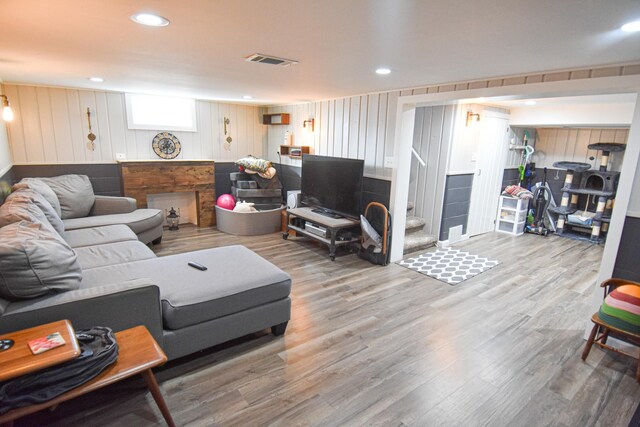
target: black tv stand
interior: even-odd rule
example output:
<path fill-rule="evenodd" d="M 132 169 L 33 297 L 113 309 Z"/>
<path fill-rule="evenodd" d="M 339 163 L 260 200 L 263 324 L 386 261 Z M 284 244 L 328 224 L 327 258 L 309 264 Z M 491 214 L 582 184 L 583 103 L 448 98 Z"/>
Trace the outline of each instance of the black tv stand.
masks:
<path fill-rule="evenodd" d="M 343 217 L 328 210 L 323 208 L 315 208 L 310 210 L 313 212 L 330 218 L 337 219 L 343 218 Z"/>

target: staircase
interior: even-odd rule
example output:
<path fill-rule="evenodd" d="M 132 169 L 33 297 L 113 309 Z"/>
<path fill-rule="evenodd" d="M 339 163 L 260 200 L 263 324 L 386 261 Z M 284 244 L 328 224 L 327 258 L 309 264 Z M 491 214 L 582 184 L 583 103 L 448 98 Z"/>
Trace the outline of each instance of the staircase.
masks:
<path fill-rule="evenodd" d="M 427 233 L 423 229 L 425 223 L 424 219 L 410 214 L 410 213 L 414 208 L 414 204 L 409 201 L 407 208 L 407 217 L 405 227 L 405 237 L 403 254 L 408 254 L 427 249 L 435 245 L 437 241 L 436 237 Z"/>

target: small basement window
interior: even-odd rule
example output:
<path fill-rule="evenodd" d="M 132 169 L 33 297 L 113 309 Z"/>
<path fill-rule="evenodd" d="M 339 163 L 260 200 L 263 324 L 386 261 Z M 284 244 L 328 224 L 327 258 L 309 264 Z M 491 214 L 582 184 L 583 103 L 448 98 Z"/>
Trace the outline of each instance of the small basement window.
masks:
<path fill-rule="evenodd" d="M 126 93 L 125 96 L 128 128 L 132 129 L 174 131 L 188 131 L 195 132 L 197 131 L 195 99 L 182 98 Z"/>

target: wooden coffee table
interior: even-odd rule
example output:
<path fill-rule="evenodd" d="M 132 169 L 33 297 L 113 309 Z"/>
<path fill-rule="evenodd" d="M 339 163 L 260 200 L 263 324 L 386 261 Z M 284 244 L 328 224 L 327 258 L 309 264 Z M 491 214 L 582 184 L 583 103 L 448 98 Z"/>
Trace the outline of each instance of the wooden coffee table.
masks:
<path fill-rule="evenodd" d="M 12 410 L 0 416 L 0 424 L 5 423 L 11 425 L 14 420 L 23 416 L 34 413 L 96 390 L 140 373 L 144 379 L 166 422 L 171 427 L 175 426 L 174 422 L 151 369 L 166 363 L 167 357 L 148 331 L 144 326 L 138 326 L 115 334 L 119 349 L 119 353 L 117 361 L 108 367 L 96 377 L 88 382 L 57 397 L 46 402 Z"/>
<path fill-rule="evenodd" d="M 11 348 L 0 353 L 0 381 L 6 381 L 13 378 L 30 373 L 74 359 L 80 355 L 80 349 L 71 323 L 67 320 L 62 320 L 0 336 L 0 339 L 12 339 L 15 343 Z M 59 332 L 67 344 L 33 356 L 28 344 L 29 341 Z"/>

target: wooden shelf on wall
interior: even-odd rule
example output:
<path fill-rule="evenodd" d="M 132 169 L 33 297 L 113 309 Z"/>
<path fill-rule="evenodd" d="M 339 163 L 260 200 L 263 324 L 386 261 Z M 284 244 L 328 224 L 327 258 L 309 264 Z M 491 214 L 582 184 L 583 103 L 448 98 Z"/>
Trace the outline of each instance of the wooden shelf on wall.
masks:
<path fill-rule="evenodd" d="M 268 125 L 290 125 L 290 113 L 274 113 L 272 114 L 263 114 L 263 124 Z"/>
<path fill-rule="evenodd" d="M 280 151 L 281 155 L 286 156 L 293 158 L 301 158 L 303 154 L 310 154 L 310 146 L 298 146 L 280 145 Z"/>

